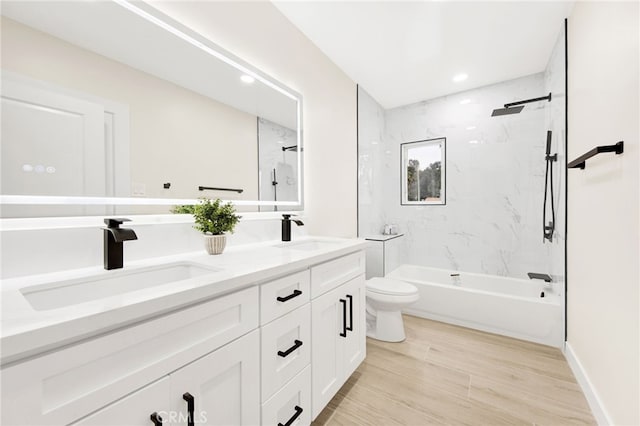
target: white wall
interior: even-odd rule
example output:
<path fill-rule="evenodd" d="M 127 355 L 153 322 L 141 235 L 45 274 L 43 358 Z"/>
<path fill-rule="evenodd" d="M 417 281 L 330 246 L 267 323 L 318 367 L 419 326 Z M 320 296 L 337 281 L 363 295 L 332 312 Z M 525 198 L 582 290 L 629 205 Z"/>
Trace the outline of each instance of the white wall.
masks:
<path fill-rule="evenodd" d="M 601 424 L 639 425 L 640 373 L 639 234 L 639 118 L 639 60 L 639 2 L 577 2 L 568 21 L 568 121 L 568 156 L 570 160 L 599 145 L 608 145 L 624 139 L 625 145 L 623 155 L 601 154 L 587 161 L 585 170 L 570 170 L 568 177 L 568 251 L 567 255 L 568 349 L 583 367 L 577 376 L 583 375 L 592 386 L 587 391 L 592 403 Z"/>
<path fill-rule="evenodd" d="M 303 95 L 303 127 L 305 182 L 305 207 L 307 231 L 312 234 L 345 237 L 356 237 L 357 206 L 356 85 L 269 2 L 220 2 L 175 1 L 171 2 L 153 2 L 154 6 L 292 88 Z"/>

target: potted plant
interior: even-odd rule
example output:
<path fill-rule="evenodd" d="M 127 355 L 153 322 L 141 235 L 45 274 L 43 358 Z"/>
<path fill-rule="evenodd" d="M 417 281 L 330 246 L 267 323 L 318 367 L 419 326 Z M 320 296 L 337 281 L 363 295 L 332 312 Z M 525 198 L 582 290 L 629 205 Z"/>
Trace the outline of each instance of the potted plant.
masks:
<path fill-rule="evenodd" d="M 229 232 L 233 233 L 235 226 L 241 217 L 235 214 L 235 208 L 231 202 L 222 205 L 221 199 L 211 200 L 204 197 L 198 204 L 178 206 L 172 210 L 175 213 L 188 213 L 194 216 L 195 223 L 194 228 L 203 233 L 205 238 L 205 247 L 208 253 L 212 255 L 222 253 L 226 245 L 226 237 L 225 232 Z"/>

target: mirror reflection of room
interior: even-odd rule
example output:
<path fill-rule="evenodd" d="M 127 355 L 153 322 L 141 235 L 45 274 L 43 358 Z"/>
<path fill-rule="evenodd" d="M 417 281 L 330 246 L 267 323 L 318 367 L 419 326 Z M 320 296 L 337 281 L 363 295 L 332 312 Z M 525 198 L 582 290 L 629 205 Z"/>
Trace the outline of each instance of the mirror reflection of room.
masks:
<path fill-rule="evenodd" d="M 243 201 L 260 200 L 298 201 L 299 197 L 298 150 L 293 148 L 279 152 L 278 160 L 269 155 L 269 144 L 281 142 L 288 147 L 297 147 L 297 101 L 196 48 L 112 3 L 92 4 L 68 2 L 62 10 L 80 16 L 104 16 L 106 22 L 93 28 L 86 24 L 76 32 L 62 27 L 60 16 L 44 16 L 26 8 L 4 8 L 2 20 L 2 178 L 0 190 L 1 195 L 35 196 L 112 197 L 189 200 L 206 197 Z M 20 205 L 5 205 L 2 212 L 3 217 L 49 216 L 122 213 L 167 213 L 172 206 L 43 206 L 35 211 Z M 127 15 L 120 25 L 136 29 L 137 38 L 125 36 L 130 47 L 105 27 L 114 19 Z M 258 207 L 239 205 L 239 211 L 257 211 Z M 273 170 L 279 175 L 277 189 L 272 178 Z M 106 9 L 107 14 L 86 7 Z M 163 51 L 154 48 L 162 40 Z M 283 136 L 270 137 L 270 130 Z M 256 123 L 266 123 L 261 132 Z"/>

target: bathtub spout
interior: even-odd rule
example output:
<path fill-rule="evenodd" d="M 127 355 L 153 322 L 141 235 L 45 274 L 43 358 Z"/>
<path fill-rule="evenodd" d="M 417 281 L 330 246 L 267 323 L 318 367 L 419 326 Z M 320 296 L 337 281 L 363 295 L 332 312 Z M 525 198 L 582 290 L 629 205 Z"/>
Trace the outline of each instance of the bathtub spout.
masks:
<path fill-rule="evenodd" d="M 527 274 L 530 279 L 540 279 L 545 281 L 546 282 L 552 282 L 552 279 L 550 275 L 546 274 L 530 272 Z"/>

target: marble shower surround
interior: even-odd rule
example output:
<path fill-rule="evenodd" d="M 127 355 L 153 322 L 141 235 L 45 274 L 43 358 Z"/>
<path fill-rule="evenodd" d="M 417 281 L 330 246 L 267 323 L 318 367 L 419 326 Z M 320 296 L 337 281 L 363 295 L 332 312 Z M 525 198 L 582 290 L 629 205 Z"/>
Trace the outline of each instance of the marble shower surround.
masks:
<path fill-rule="evenodd" d="M 282 148 L 298 145 L 296 131 L 260 117 L 258 117 L 258 149 L 260 173 L 259 191 L 261 200 L 293 201 L 297 200 L 298 196 L 297 190 L 298 180 L 297 172 L 298 166 L 297 161 L 298 151 L 283 151 Z M 277 187 L 272 186 L 273 168 L 277 170 Z M 274 206 L 261 207 L 259 211 L 274 211 Z"/>
<path fill-rule="evenodd" d="M 385 111 L 363 90 L 359 90 L 359 164 L 360 236 L 378 232 L 385 223 L 398 223 L 401 232 L 405 232 L 402 257 L 405 263 L 522 278 L 530 271 L 549 272 L 551 251 L 542 241 L 542 205 L 544 193 L 546 127 L 545 112 L 550 103 L 527 104 L 521 114 L 491 118 L 491 111 L 508 102 L 546 95 L 545 74 L 538 74 Z M 447 137 L 447 204 L 443 206 L 400 206 L 400 143 Z"/>

